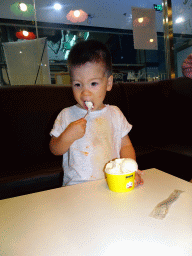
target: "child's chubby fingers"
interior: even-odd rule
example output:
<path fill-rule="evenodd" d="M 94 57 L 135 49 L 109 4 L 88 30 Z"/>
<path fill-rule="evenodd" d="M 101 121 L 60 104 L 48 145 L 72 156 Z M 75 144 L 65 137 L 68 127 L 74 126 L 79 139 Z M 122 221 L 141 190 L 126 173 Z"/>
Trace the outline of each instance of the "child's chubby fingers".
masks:
<path fill-rule="evenodd" d="M 82 118 L 80 119 L 79 119 L 75 121 L 72 123 L 71 124 L 75 127 L 81 127 L 85 128 L 87 123 L 87 120 L 83 118 Z"/>
<path fill-rule="evenodd" d="M 73 138 L 75 140 L 82 138 L 84 136 L 86 129 L 86 125 L 87 121 L 83 118 L 80 119 L 75 121 L 69 124 L 65 131 L 69 137 Z"/>
<path fill-rule="evenodd" d="M 76 121 L 75 120 L 76 124 L 81 125 L 85 127 L 86 127 L 87 121 L 85 118 L 82 118 L 80 119 Z"/>
<path fill-rule="evenodd" d="M 144 182 L 142 178 L 141 177 L 142 173 L 143 174 L 139 169 L 135 174 L 135 179 L 134 183 L 135 187 L 139 185 L 143 185 Z"/>
<path fill-rule="evenodd" d="M 74 127 L 75 125 L 76 129 L 80 130 L 85 131 L 86 129 L 87 120 L 83 118 L 80 119 L 74 122 Z"/>
<path fill-rule="evenodd" d="M 140 170 L 138 170 L 137 172 L 141 177 L 144 173 L 144 171 Z"/>

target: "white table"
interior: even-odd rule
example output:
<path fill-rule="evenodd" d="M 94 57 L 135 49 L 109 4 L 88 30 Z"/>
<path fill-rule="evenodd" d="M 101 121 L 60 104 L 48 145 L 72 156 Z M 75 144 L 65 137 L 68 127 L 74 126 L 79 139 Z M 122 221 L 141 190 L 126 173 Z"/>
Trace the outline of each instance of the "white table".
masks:
<path fill-rule="evenodd" d="M 124 193 L 118 193 L 110 191 L 105 180 L 90 182 L 27 195 L 3 200 L 0 201 L 0 255 L 13 256 L 11 255 L 26 256 L 48 256 L 73 255 L 77 256 L 140 255 L 177 255 L 181 256 L 185 255 L 192 256 L 192 184 L 163 172 L 156 169 L 145 170 L 144 179 L 144 185 L 136 188 L 132 191 Z M 165 199 L 172 193 L 174 189 L 180 189 L 185 191 L 171 207 L 165 219 L 161 220 L 156 219 L 149 216 L 154 207 L 160 202 Z"/>

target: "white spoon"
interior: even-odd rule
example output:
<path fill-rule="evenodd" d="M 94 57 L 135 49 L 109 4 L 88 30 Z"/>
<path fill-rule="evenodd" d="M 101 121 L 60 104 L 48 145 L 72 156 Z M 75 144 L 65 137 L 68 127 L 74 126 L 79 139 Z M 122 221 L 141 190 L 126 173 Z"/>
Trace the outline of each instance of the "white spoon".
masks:
<path fill-rule="evenodd" d="M 88 109 L 87 114 L 83 117 L 86 118 L 87 117 L 93 107 L 93 103 L 89 101 L 85 101 L 85 105 L 86 105 Z"/>

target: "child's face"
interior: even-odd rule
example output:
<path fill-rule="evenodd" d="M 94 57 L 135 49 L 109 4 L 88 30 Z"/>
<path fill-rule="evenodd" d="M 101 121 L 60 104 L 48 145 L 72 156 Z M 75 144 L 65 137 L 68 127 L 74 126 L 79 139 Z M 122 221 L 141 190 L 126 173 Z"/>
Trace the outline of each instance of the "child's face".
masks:
<path fill-rule="evenodd" d="M 87 63 L 77 67 L 73 67 L 71 71 L 71 76 L 72 86 L 74 97 L 79 104 L 82 108 L 87 109 L 86 104 L 85 106 L 85 101 L 91 101 L 93 104 L 93 111 L 102 109 L 104 106 L 103 102 L 107 91 L 110 91 L 112 87 L 113 81 L 113 76 L 107 77 L 107 76 L 104 64 L 101 62 L 97 63 L 93 62 L 87 62 Z"/>

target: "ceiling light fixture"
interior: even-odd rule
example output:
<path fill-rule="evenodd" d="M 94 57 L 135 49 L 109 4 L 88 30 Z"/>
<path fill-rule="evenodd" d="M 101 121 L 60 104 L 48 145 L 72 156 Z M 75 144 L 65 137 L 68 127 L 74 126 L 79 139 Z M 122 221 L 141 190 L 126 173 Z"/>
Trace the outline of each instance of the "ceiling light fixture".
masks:
<path fill-rule="evenodd" d="M 20 10 L 24 12 L 27 11 L 27 5 L 24 3 L 20 3 L 19 6 Z"/>
<path fill-rule="evenodd" d="M 184 21 L 185 20 L 181 17 L 177 18 L 175 22 L 178 23 L 180 23 Z"/>
<path fill-rule="evenodd" d="M 19 2 L 15 2 L 14 4 L 10 5 L 10 9 L 13 14 L 17 16 L 24 17 L 29 17 L 34 15 L 34 6 L 30 4 L 27 4 Z"/>
<path fill-rule="evenodd" d="M 16 36 L 18 39 L 22 39 L 31 40 L 36 38 L 36 36 L 33 32 L 23 31 L 18 31 L 20 32 L 16 32 Z"/>
<path fill-rule="evenodd" d="M 29 34 L 29 32 L 24 30 L 23 33 L 23 34 L 26 38 Z"/>
<path fill-rule="evenodd" d="M 59 10 L 63 7 L 58 3 L 57 2 L 54 6 L 55 11 L 56 10 Z"/>
<path fill-rule="evenodd" d="M 88 17 L 88 14 L 82 10 L 72 10 L 67 14 L 66 18 L 67 16 L 67 19 L 73 23 L 77 23 L 85 21 Z"/>
<path fill-rule="evenodd" d="M 81 16 L 80 15 L 80 11 L 79 10 L 75 10 L 74 12 L 74 16 L 77 17 Z"/>

